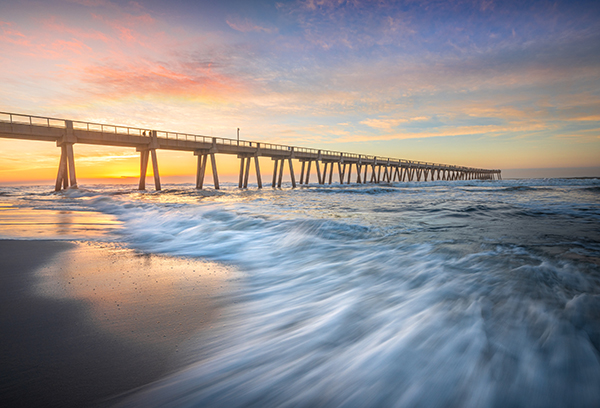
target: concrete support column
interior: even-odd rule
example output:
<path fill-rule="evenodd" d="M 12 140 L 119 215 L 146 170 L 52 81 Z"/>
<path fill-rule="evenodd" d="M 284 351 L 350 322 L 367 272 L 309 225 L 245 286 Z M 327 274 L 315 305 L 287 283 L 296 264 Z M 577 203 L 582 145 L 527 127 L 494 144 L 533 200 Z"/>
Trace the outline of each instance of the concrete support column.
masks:
<path fill-rule="evenodd" d="M 213 176 L 214 188 L 216 190 L 220 189 L 218 177 L 216 160 L 215 155 L 214 153 L 210 153 L 211 163 Z"/>
<path fill-rule="evenodd" d="M 260 189 L 262 188 L 262 181 L 259 164 L 258 156 L 254 156 L 255 167 L 257 182 L 259 190 Z"/>
<path fill-rule="evenodd" d="M 154 177 L 155 185 L 155 189 L 159 191 L 161 190 L 161 184 L 159 175 L 159 171 L 157 157 L 156 149 L 152 149 L 150 152 L 151 154 L 152 162 Z"/>
<path fill-rule="evenodd" d="M 305 162 L 303 159 L 301 162 L 301 171 L 299 184 L 304 184 L 304 180 L 305 166 Z"/>
<path fill-rule="evenodd" d="M 284 163 L 284 159 L 280 159 L 279 170 L 277 186 L 279 188 L 281 188 L 283 175 Z"/>
<path fill-rule="evenodd" d="M 140 163 L 141 161 L 140 171 L 139 190 L 145 190 L 145 181 L 147 173 L 148 161 L 151 156 L 154 178 L 155 190 L 160 191 L 161 187 L 156 149 L 144 149 L 140 151 Z"/>
<path fill-rule="evenodd" d="M 338 162 L 338 168 L 339 180 L 340 184 L 344 184 L 345 165 L 345 163 L 343 167 L 341 162 Z"/>
<path fill-rule="evenodd" d="M 67 158 L 68 164 L 69 178 L 70 184 L 70 188 L 77 188 L 77 182 L 75 170 L 74 154 L 73 147 L 73 143 L 66 143 Z"/>
<path fill-rule="evenodd" d="M 272 180 L 272 187 L 275 188 L 277 180 L 278 170 L 278 159 L 273 159 L 274 163 L 273 175 Z"/>
<path fill-rule="evenodd" d="M 319 162 L 319 160 L 315 160 L 315 162 L 317 173 L 318 180 L 319 184 L 324 184 L 324 181 L 321 175 L 320 167 Z"/>
<path fill-rule="evenodd" d="M 240 158 L 240 166 L 238 184 L 238 188 L 242 188 L 243 184 L 244 171 L 245 167 L 245 162 L 246 158 L 243 156 L 241 157 Z"/>
<path fill-rule="evenodd" d="M 78 141 L 74 135 L 73 126 L 73 122 L 69 120 L 65 120 L 65 132 L 62 138 L 57 142 L 57 146 L 61 148 L 61 154 L 55 187 L 55 191 L 60 191 L 61 189 L 73 188 L 77 188 L 77 181 L 76 177 L 73 144 Z"/>
<path fill-rule="evenodd" d="M 208 153 L 194 152 L 197 156 L 197 161 L 196 184 L 196 189 L 202 189 L 205 175 L 205 171 L 208 158 Z"/>
<path fill-rule="evenodd" d="M 251 157 L 246 157 L 245 162 L 246 160 L 245 167 L 245 171 L 243 184 L 243 188 L 248 188 L 249 175 L 250 167 Z"/>
<path fill-rule="evenodd" d="M 68 175 L 67 154 L 66 145 L 63 144 L 61 147 L 61 154 L 56 182 L 55 185 L 55 191 L 60 191 L 63 187 L 64 189 L 68 188 Z"/>
<path fill-rule="evenodd" d="M 292 184 L 292 188 L 296 188 L 296 183 L 294 171 L 293 167 L 292 160 L 291 158 L 288 158 L 288 162 L 290 174 L 290 176 Z"/>
<path fill-rule="evenodd" d="M 149 156 L 151 157 L 152 163 L 155 187 L 157 191 L 161 190 L 161 186 L 159 172 L 156 149 L 159 148 L 156 131 L 150 131 L 150 136 L 151 136 L 149 145 L 136 148 L 140 153 L 140 171 L 139 190 L 145 190 L 145 178 L 146 178 Z"/>
<path fill-rule="evenodd" d="M 145 182 L 147 170 L 148 161 L 149 157 L 149 152 L 146 148 L 146 150 L 142 150 L 140 153 L 140 171 L 139 190 L 145 190 Z"/>

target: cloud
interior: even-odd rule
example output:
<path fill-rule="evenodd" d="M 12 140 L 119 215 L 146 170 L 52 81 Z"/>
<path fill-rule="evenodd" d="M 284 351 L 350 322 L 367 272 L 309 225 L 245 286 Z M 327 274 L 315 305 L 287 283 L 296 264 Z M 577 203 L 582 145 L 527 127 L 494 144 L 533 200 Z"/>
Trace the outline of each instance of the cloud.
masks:
<path fill-rule="evenodd" d="M 396 127 L 402 123 L 406 123 L 410 120 L 406 119 L 366 119 L 359 122 L 359 123 L 370 127 L 381 130 L 390 130 Z"/>
<path fill-rule="evenodd" d="M 92 85 L 98 97 L 105 97 L 116 99 L 131 96 L 142 98 L 157 96 L 166 96 L 183 97 L 200 100 L 208 100 L 216 98 L 224 98 L 228 95 L 236 92 L 241 93 L 245 90 L 243 85 L 234 79 L 208 69 L 189 70 L 184 67 L 178 66 L 171 67 L 163 63 L 137 60 L 136 63 L 125 64 L 122 60 L 120 65 L 104 66 L 88 66 L 83 68 L 83 82 Z"/>
<path fill-rule="evenodd" d="M 443 129 L 435 131 L 427 131 L 415 132 L 405 131 L 376 135 L 369 134 L 355 135 L 334 140 L 337 142 L 363 142 L 382 141 L 412 139 L 421 138 L 466 136 L 481 135 L 492 137 L 504 134 L 530 132 L 538 132 L 551 129 L 547 124 L 539 123 L 530 124 L 528 123 L 522 123 L 509 126 L 497 126 L 493 125 L 485 126 L 448 126 Z"/>
<path fill-rule="evenodd" d="M 277 28 L 270 28 L 264 27 L 254 23 L 250 19 L 246 18 L 242 19 L 238 18 L 230 18 L 225 21 L 231 28 L 237 31 L 244 33 L 253 32 L 266 33 L 268 34 L 277 33 Z"/>
<path fill-rule="evenodd" d="M 569 118 L 566 120 L 573 121 L 596 121 L 600 122 L 600 115 L 596 114 L 592 115 L 581 116 Z"/>
<path fill-rule="evenodd" d="M 18 29 L 16 24 L 12 22 L 4 21 L 0 21 L 0 28 L 2 32 L 0 36 L 0 42 L 21 46 L 27 47 L 31 46 L 31 40 L 22 32 Z"/>

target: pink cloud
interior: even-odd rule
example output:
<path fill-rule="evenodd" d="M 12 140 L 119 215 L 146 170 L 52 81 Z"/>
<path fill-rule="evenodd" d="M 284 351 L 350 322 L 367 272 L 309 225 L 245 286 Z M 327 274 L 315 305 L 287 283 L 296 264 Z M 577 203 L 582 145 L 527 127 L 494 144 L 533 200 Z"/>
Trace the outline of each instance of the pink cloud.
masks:
<path fill-rule="evenodd" d="M 42 23 L 45 29 L 58 33 L 62 33 L 71 35 L 79 39 L 86 39 L 99 40 L 104 42 L 108 42 L 110 40 L 106 34 L 94 29 L 89 28 L 87 29 L 83 29 L 76 27 L 66 25 L 62 22 L 58 22 L 54 16 L 43 21 Z"/>
<path fill-rule="evenodd" d="M 0 35 L 0 41 L 11 44 L 19 45 L 24 46 L 30 46 L 31 42 L 29 38 L 24 34 L 22 32 L 18 31 L 15 24 L 11 22 L 0 21 L 0 28 L 2 29 L 2 33 Z"/>
<path fill-rule="evenodd" d="M 122 62 L 120 66 L 104 66 L 92 65 L 84 67 L 82 80 L 87 84 L 93 85 L 96 93 L 100 96 L 116 99 L 129 96 L 143 97 L 152 96 L 170 96 L 201 100 L 208 99 L 222 99 L 233 93 L 241 94 L 246 92 L 246 87 L 240 82 L 233 78 L 214 72 L 210 68 L 204 69 L 189 70 L 184 67 L 169 67 L 164 64 L 138 60 L 135 64 Z"/>
<path fill-rule="evenodd" d="M 69 51 L 73 53 L 80 54 L 87 52 L 92 51 L 92 48 L 91 48 L 82 42 L 77 40 L 66 41 L 64 40 L 58 40 L 53 42 L 51 46 L 53 50 L 60 53 L 64 53 L 65 51 Z"/>

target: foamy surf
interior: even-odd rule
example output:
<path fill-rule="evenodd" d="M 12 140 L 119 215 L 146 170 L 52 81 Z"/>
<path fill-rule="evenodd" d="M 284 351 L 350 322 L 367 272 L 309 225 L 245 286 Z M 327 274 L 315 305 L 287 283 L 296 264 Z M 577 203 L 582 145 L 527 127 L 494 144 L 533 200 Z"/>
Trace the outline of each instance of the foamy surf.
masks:
<path fill-rule="evenodd" d="M 406 183 L 372 186 L 319 187 L 290 190 L 241 191 L 229 187 L 216 194 L 199 194 L 191 188 L 173 187 L 162 193 L 141 194 L 116 188 L 97 189 L 75 196 L 50 197 L 47 205 L 98 211 L 116 218 L 122 225 L 115 238 L 142 252 L 199 257 L 235 265 L 243 274 L 223 300 L 228 305 L 214 329 L 200 333 L 186 344 L 186 368 L 119 401 L 118 406 L 225 406 L 230 407 L 329 406 L 458 406 L 462 407 L 531 406 L 598 406 L 600 399 L 600 213 L 597 180 L 531 180 L 527 181 Z"/>

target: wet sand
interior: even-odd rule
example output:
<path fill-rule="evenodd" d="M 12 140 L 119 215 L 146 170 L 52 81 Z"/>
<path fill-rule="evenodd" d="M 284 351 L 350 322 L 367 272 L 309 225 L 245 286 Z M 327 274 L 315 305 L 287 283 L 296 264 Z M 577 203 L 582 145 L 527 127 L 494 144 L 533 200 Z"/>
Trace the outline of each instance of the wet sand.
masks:
<path fill-rule="evenodd" d="M 0 240 L 0 391 L 0 406 L 79 407 L 102 405 L 107 399 L 158 379 L 180 367 L 186 360 L 184 344 L 197 332 L 209 327 L 217 321 L 227 281 L 234 272 L 223 265 L 197 260 L 138 254 L 115 245 L 50 241 L 24 241 Z"/>

